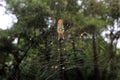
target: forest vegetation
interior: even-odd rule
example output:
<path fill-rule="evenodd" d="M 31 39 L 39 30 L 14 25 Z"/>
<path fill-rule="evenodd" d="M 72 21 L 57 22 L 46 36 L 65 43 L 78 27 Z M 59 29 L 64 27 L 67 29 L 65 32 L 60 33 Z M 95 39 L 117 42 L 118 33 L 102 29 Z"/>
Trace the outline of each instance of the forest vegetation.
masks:
<path fill-rule="evenodd" d="M 5 0 L 7 4 L 6 10 L 10 12 L 16 16 L 17 22 L 9 29 L 4 30 L 0 29 L 0 80 L 120 80 L 120 49 L 116 46 L 120 41 L 120 0 Z M 64 32 L 64 39 L 58 40 L 57 25 L 59 19 L 63 20 Z M 108 32 L 103 35 L 102 37 L 103 32 Z M 18 42 L 13 43 L 15 39 Z"/>

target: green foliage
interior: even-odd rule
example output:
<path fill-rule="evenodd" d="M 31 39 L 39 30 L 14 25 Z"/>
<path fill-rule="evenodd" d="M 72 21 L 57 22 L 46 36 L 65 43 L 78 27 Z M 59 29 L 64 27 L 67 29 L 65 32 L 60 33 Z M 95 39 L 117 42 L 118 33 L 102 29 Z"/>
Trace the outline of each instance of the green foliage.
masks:
<path fill-rule="evenodd" d="M 115 57 L 110 60 L 110 47 L 109 43 L 105 42 L 101 36 L 101 32 L 109 25 L 113 25 L 115 19 L 119 18 L 118 4 L 118 0 L 107 0 L 103 1 L 91 0 L 82 0 L 81 4 L 77 4 L 77 0 L 5 0 L 8 4 L 8 10 L 12 11 L 16 15 L 18 22 L 14 24 L 12 28 L 8 30 L 0 30 L 0 52 L 1 50 L 0 57 L 0 80 L 4 80 L 4 78 L 10 80 L 61 80 L 60 75 L 64 76 L 64 80 L 95 80 L 95 66 L 97 65 L 99 72 L 100 80 L 106 80 L 111 79 L 115 76 L 109 77 L 114 70 L 117 77 L 113 78 L 118 80 L 120 72 L 119 69 L 120 68 L 119 61 L 119 49 L 116 49 Z M 57 33 L 56 28 L 58 19 L 63 19 L 65 30 L 65 39 L 60 42 L 57 39 Z M 111 65 L 112 61 L 117 61 L 119 62 L 113 63 L 117 69 L 112 70 Z M 15 44 L 13 44 L 14 39 L 18 39 L 18 42 Z M 95 44 L 93 44 L 93 34 L 95 37 Z M 50 18 L 53 22 L 50 24 L 49 23 Z M 94 50 L 96 50 L 96 57 L 95 54 Z M 95 45 L 96 49 L 92 47 Z M 64 73 L 60 74 L 63 70 Z M 114 49 L 114 44 L 112 49 Z M 48 28 L 49 25 L 51 26 Z M 61 68 L 62 65 L 62 70 Z"/>

